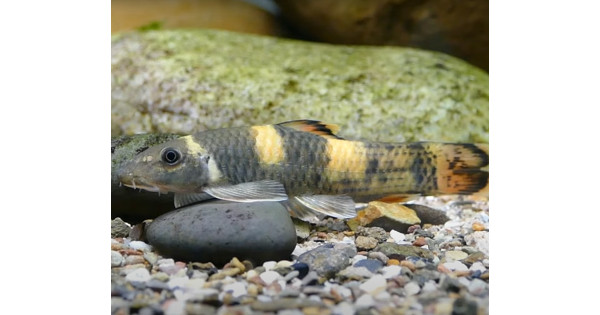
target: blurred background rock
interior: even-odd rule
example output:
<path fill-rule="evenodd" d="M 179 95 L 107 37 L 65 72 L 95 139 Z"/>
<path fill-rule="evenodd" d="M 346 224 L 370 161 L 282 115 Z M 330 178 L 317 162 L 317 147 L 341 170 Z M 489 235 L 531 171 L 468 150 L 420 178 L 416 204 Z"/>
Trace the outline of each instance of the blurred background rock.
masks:
<path fill-rule="evenodd" d="M 286 37 L 337 44 L 360 45 L 394 45 L 419 48 L 443 52 L 460 58 L 488 72 L 489 64 L 489 1 L 464 0 L 273 0 L 124 0 L 112 0 L 111 28 L 113 33 L 121 31 L 149 28 L 171 29 L 176 28 L 213 28 L 248 33 Z"/>

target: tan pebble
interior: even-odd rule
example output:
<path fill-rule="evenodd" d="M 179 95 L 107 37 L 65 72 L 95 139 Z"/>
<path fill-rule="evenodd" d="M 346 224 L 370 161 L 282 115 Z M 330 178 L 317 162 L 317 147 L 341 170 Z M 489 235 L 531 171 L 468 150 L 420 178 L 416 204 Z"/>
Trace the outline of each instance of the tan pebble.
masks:
<path fill-rule="evenodd" d="M 417 246 L 420 247 L 428 244 L 425 238 L 423 237 L 418 237 L 412 244 L 413 246 Z"/>
<path fill-rule="evenodd" d="M 123 255 L 143 255 L 143 252 L 141 250 L 127 249 L 122 249 L 118 251 Z"/>
<path fill-rule="evenodd" d="M 234 300 L 234 299 L 231 293 L 229 292 L 225 292 L 225 294 L 223 296 L 222 301 L 224 305 L 229 305 L 233 304 Z"/>
<path fill-rule="evenodd" d="M 489 272 L 488 272 L 481 274 L 479 278 L 482 280 L 489 280 Z"/>
<path fill-rule="evenodd" d="M 439 263 L 437 269 L 438 271 L 446 274 L 450 274 L 451 272 L 451 270 L 446 267 L 441 263 Z"/>
<path fill-rule="evenodd" d="M 322 238 L 327 238 L 327 233 L 323 232 L 317 232 L 317 237 Z"/>
<path fill-rule="evenodd" d="M 145 260 L 142 256 L 136 255 L 130 255 L 125 258 L 125 264 L 128 265 L 140 264 L 144 264 Z"/>
<path fill-rule="evenodd" d="M 482 223 L 476 222 L 472 224 L 472 229 L 475 231 L 483 231 L 485 230 L 485 226 Z"/>
<path fill-rule="evenodd" d="M 111 246 L 111 250 L 118 251 L 123 250 L 124 248 L 123 244 L 119 243 L 112 243 Z"/>
<path fill-rule="evenodd" d="M 242 262 L 241 263 L 237 257 L 234 257 L 229 263 L 230 266 L 233 267 L 237 268 L 242 272 L 246 271 L 245 266 Z"/>
<path fill-rule="evenodd" d="M 423 223 L 423 229 L 427 229 L 432 227 L 433 225 L 429 223 L 425 223 L 424 225 Z"/>
<path fill-rule="evenodd" d="M 415 265 L 412 262 L 405 260 L 404 260 L 400 262 L 400 266 L 403 266 L 409 268 L 413 273 L 416 269 Z"/>
<path fill-rule="evenodd" d="M 343 299 L 343 298 L 339 293 L 338 291 L 333 288 L 331 288 L 330 293 L 333 296 L 335 303 L 338 303 L 342 301 Z"/>
<path fill-rule="evenodd" d="M 455 271 L 454 274 L 455 276 L 460 277 L 465 277 L 470 276 L 471 272 L 468 270 L 464 271 Z"/>
<path fill-rule="evenodd" d="M 369 252 L 367 251 L 359 251 L 358 250 L 357 255 L 360 255 L 367 256 Z"/>
<path fill-rule="evenodd" d="M 330 309 L 322 307 L 314 306 L 308 306 L 310 307 L 306 307 L 302 308 L 302 310 L 303 314 L 308 315 L 329 315 L 333 312 Z"/>
<path fill-rule="evenodd" d="M 462 260 L 468 257 L 468 254 L 462 251 L 458 250 L 450 250 L 445 253 L 444 258 L 446 258 L 448 260 Z"/>
<path fill-rule="evenodd" d="M 387 263 L 387 265 L 400 265 L 400 261 L 396 259 L 389 259 Z"/>
<path fill-rule="evenodd" d="M 355 232 L 353 231 L 343 231 L 343 234 L 346 236 L 354 236 L 355 234 Z"/>
<path fill-rule="evenodd" d="M 249 283 L 247 287 L 247 291 L 250 296 L 258 296 L 258 295 L 261 290 L 259 290 L 259 286 L 253 283 Z"/>

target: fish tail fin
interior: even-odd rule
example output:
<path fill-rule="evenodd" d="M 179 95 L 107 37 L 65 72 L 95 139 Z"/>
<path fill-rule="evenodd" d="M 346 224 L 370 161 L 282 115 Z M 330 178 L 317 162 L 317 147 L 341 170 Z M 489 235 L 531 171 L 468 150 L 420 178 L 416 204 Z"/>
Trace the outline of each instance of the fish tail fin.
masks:
<path fill-rule="evenodd" d="M 437 156 L 437 186 L 440 194 L 465 194 L 488 195 L 489 189 L 489 144 L 463 144 L 445 143 L 443 144 L 432 144 L 431 150 Z"/>

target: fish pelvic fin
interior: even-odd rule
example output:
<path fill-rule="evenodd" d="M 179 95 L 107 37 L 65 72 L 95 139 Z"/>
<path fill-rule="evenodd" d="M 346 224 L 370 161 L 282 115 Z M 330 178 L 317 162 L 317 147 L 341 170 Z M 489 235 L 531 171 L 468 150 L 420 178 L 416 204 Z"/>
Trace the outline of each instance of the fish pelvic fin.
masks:
<path fill-rule="evenodd" d="M 334 124 L 330 124 L 319 121 L 313 120 L 296 120 L 292 121 L 283 122 L 278 124 L 277 125 L 293 129 L 304 132 L 312 133 L 321 136 L 325 138 L 340 139 L 336 134 L 339 130 L 339 126 Z"/>

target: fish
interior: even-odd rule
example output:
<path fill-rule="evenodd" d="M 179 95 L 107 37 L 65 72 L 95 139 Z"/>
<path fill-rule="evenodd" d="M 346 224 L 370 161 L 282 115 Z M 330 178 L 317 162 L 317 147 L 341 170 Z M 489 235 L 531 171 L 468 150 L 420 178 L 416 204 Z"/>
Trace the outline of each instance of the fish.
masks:
<path fill-rule="evenodd" d="M 315 221 L 327 216 L 345 219 L 355 217 L 358 209 L 369 201 L 399 202 L 411 196 L 457 194 L 487 194 L 489 183 L 489 144 L 430 142 L 425 141 L 400 143 L 348 140 L 338 136 L 339 126 L 316 120 L 294 120 L 276 124 L 206 130 L 177 138 L 142 151 L 117 171 L 119 182 L 128 187 L 162 193 L 175 193 L 174 203 L 176 208 L 213 198 L 237 202 L 283 201 L 292 216 L 308 221 Z"/>

